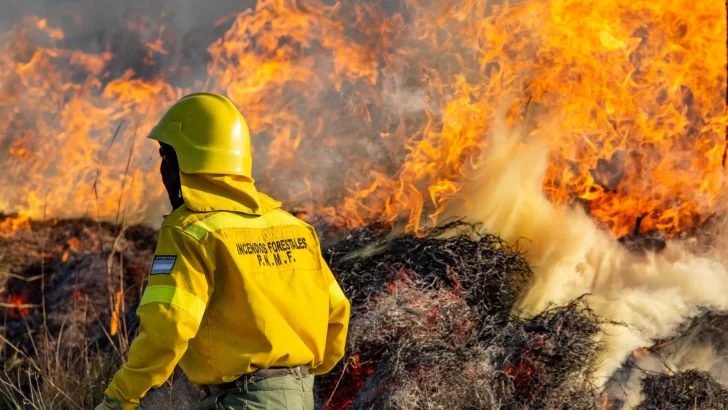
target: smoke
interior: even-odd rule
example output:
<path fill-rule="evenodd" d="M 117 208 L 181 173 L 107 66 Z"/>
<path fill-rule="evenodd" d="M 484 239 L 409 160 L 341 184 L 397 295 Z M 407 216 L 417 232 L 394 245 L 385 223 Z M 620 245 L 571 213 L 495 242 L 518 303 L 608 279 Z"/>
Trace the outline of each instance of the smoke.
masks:
<path fill-rule="evenodd" d="M 533 282 L 520 301 L 519 309 L 524 315 L 542 311 L 549 303 L 563 304 L 583 294 L 590 294 L 587 300 L 596 313 L 604 319 L 624 323 L 605 326 L 602 338 L 605 348 L 598 360 L 594 381 L 603 385 L 635 349 L 651 346 L 657 340 L 675 336 L 685 323 L 707 309 L 719 311 L 728 309 L 728 274 L 722 253 L 717 251 L 699 255 L 690 252 L 685 243 L 670 241 L 663 252 L 631 253 L 607 232 L 597 228 L 580 207 L 558 207 L 551 204 L 544 195 L 542 185 L 550 146 L 535 141 L 523 144 L 521 130 L 508 130 L 500 123 L 490 134 L 486 152 L 463 191 L 469 205 L 461 205 L 452 215 L 467 214 L 470 219 L 482 222 L 486 231 L 499 235 L 507 241 L 519 243 L 534 271 Z M 709 364 L 713 357 L 704 356 L 705 362 Z"/>
<path fill-rule="evenodd" d="M 720 383 L 724 385 L 728 384 L 728 362 L 724 355 L 719 354 L 711 343 L 698 343 L 693 340 L 689 340 L 664 348 L 657 354 L 645 354 L 634 360 L 630 367 L 619 371 L 608 383 L 605 390 L 610 398 L 620 399 L 629 406 L 633 407 L 642 402 L 641 391 L 641 382 L 645 375 L 651 373 L 665 373 L 673 375 L 680 371 L 691 370 L 707 371 Z"/>
<path fill-rule="evenodd" d="M 213 28 L 216 20 L 231 13 L 238 12 L 255 5 L 255 0 L 217 0 L 213 2 L 198 0 L 129 0 L 122 2 L 111 1 L 77 0 L 4 0 L 3 5 L 3 13 L 0 17 L 0 29 L 9 29 L 25 16 L 34 15 L 49 19 L 49 25 L 63 25 L 71 36 L 98 31 L 101 28 L 112 28 L 124 25 L 126 17 L 132 14 L 145 15 L 149 19 L 163 20 L 169 24 L 169 29 L 183 34 L 197 28 Z"/>
<path fill-rule="evenodd" d="M 0 94 L 3 98 L 0 108 L 4 120 L 0 124 L 0 162 L 7 171 L 6 184 L 1 191 L 0 212 L 19 212 L 35 218 L 97 216 L 103 219 L 159 222 L 167 207 L 157 169 L 156 144 L 143 139 L 164 110 L 187 90 L 206 90 L 208 56 L 207 47 L 223 34 L 230 20 L 239 12 L 255 4 L 254 0 L 205 2 L 188 0 L 150 1 L 134 0 L 126 2 L 76 0 L 57 1 L 45 0 L 12 1 L 4 2 L 0 25 L 0 67 Z"/>
<path fill-rule="evenodd" d="M 632 407 L 641 401 L 641 382 L 646 373 L 666 373 L 671 376 L 681 371 L 692 370 L 707 372 L 718 382 L 724 385 L 728 384 L 728 361 L 725 326 L 728 316 L 707 314 L 691 322 L 691 326 L 679 337 L 665 341 L 658 350 L 649 352 L 637 351 L 627 365 L 614 374 L 607 384 L 605 389 L 609 397 L 621 399 Z"/>
<path fill-rule="evenodd" d="M 582 190 L 582 182 L 591 175 L 605 190 L 588 200 L 594 216 L 622 232 L 640 212 L 650 213 L 643 226 L 668 230 L 688 226 L 717 208 L 708 206 L 695 209 L 682 198 L 702 195 L 717 199 L 722 173 L 704 165 L 719 162 L 715 141 L 723 139 L 718 113 L 723 111 L 723 64 L 707 57 L 720 54 L 708 46 L 720 30 L 715 25 L 685 39 L 677 48 L 699 50 L 689 65 L 681 55 L 659 58 L 663 50 L 676 50 L 672 27 L 684 6 L 665 4 L 657 9 L 645 0 L 634 8 L 602 1 L 585 6 L 571 0 L 531 1 L 512 7 L 501 1 L 472 2 L 465 5 L 451 1 L 334 2 L 145 0 L 122 2 L 79 0 L 10 0 L 0 16 L 0 29 L 7 33 L 0 44 L 9 48 L 0 68 L 3 99 L 0 110 L 0 163 L 12 172 L 10 186 L 0 189 L 2 211 L 63 217 L 84 215 L 87 206 L 77 198 L 96 196 L 86 187 L 95 186 L 94 160 L 100 157 L 107 161 L 99 196 L 114 196 L 127 162 L 127 154 L 104 156 L 120 118 L 127 122 L 126 132 L 112 145 L 113 152 L 129 152 L 135 130 L 139 141 L 174 100 L 191 91 L 214 91 L 229 95 L 249 121 L 253 135 L 254 175 L 261 189 L 291 206 L 306 205 L 314 213 L 329 204 L 334 224 L 349 226 L 372 220 L 408 218 L 408 229 L 415 229 L 430 214 L 433 220 L 461 185 L 459 166 L 477 157 L 479 141 L 503 95 L 530 102 L 529 114 L 538 125 L 553 111 L 571 113 L 561 136 L 562 156 L 551 157 L 551 170 L 564 171 L 565 178 L 542 182 L 559 199 Z M 137 171 L 128 213 L 157 215 L 163 206 L 145 206 L 153 198 L 163 198 L 155 167 L 154 143 L 138 143 L 131 166 Z M 23 47 L 9 31 L 29 14 L 39 17 L 27 30 L 41 39 L 45 33 L 37 24 L 47 18 L 47 27 L 63 29 L 63 38 Z M 690 16 L 702 27 L 717 20 L 712 7 L 704 6 Z M 49 165 L 80 151 L 75 167 L 59 170 Z M 632 201 L 634 211 L 621 216 L 609 201 Z M 16 60 L 26 63 L 41 46 L 47 50 L 31 67 L 17 67 Z M 100 217 L 113 220 L 117 200 L 110 204 Z M 674 159 L 661 155 L 667 145 L 677 153 Z M 48 191 L 58 199 L 47 206 L 43 199 Z M 690 124 L 688 139 L 678 124 Z M 668 174 L 672 181 L 658 180 Z"/>
<path fill-rule="evenodd" d="M 5 60 L 0 60 L 0 94 L 5 102 L 0 105 L 0 158 L 0 164 L 11 170 L 9 186 L 0 189 L 0 212 L 19 212 L 39 219 L 45 215 L 56 217 L 96 216 L 114 220 L 118 204 L 125 202 L 129 219 L 156 223 L 167 206 L 156 170 L 157 159 L 155 143 L 143 140 L 150 128 L 176 99 L 192 91 L 215 91 L 232 98 L 249 121 L 253 135 L 254 175 L 261 189 L 287 202 L 285 206 L 310 205 L 311 211 L 344 194 L 348 180 L 367 181 L 374 164 L 392 174 L 405 154 L 401 135 L 389 139 L 387 149 L 379 136 L 392 132 L 388 110 L 371 110 L 375 105 L 386 104 L 376 83 L 378 42 L 359 37 L 357 42 L 348 37 L 357 35 L 357 23 L 349 21 L 345 24 L 291 2 L 259 2 L 262 12 L 240 13 L 256 4 L 256 0 L 207 2 L 186 0 L 112 2 L 31 0 L 27 2 L 11 1 L 0 18 L 1 45 Z M 130 173 L 135 185 L 124 190 L 125 201 L 117 200 L 127 176 L 126 166 L 133 146 Z M 70 159 L 74 166 L 59 168 L 61 153 L 79 153 Z M 44 51 L 28 69 L 19 70 L 15 60 L 28 63 L 39 50 Z M 374 13 L 365 27 L 383 24 L 383 15 Z M 396 100 L 392 104 L 415 104 L 422 92 L 405 101 Z M 19 33 L 32 41 L 18 41 Z M 112 135 L 122 121 L 120 135 Z"/>
<path fill-rule="evenodd" d="M 150 77 L 161 72 L 168 72 L 175 67 L 186 63 L 194 72 L 180 86 L 192 85 L 191 78 L 204 80 L 206 76 L 206 64 L 208 59 L 206 48 L 224 32 L 225 25 L 215 24 L 226 18 L 230 19 L 239 12 L 255 5 L 256 0 L 223 0 L 212 2 L 205 2 L 197 0 L 133 0 L 121 2 L 110 1 L 74 0 L 57 1 L 51 0 L 11 0 L 3 5 L 3 14 L 0 18 L 0 32 L 7 33 L 29 16 L 36 16 L 46 20 L 48 27 L 61 28 L 64 36 L 54 46 L 92 53 L 112 52 L 113 59 L 106 68 L 109 79 L 117 78 L 130 68 L 139 76 Z M 162 41 L 160 45 L 164 51 L 151 57 L 143 42 L 153 43 L 158 40 Z"/>

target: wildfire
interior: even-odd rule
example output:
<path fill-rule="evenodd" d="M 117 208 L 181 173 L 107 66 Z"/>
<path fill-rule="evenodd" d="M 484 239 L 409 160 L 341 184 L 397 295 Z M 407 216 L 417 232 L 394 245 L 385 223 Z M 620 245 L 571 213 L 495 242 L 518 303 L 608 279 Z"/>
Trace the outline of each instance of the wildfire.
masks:
<path fill-rule="evenodd" d="M 673 341 L 672 339 L 668 339 L 648 347 L 644 347 L 633 351 L 632 353 L 633 357 L 638 358 L 643 357 L 649 355 L 654 351 L 656 351 L 672 343 Z"/>
<path fill-rule="evenodd" d="M 22 294 L 16 295 L 8 295 L 5 302 L 1 303 L 0 304 L 1 307 L 5 308 L 6 315 L 11 318 L 22 318 L 26 317 L 29 313 L 31 308 L 37 307 L 37 305 L 29 304 L 26 303 L 26 296 Z"/>
<path fill-rule="evenodd" d="M 120 305 L 122 298 L 121 292 L 117 291 L 114 298 L 114 308 L 112 312 L 112 315 L 110 323 L 110 335 L 112 336 L 116 335 L 119 329 L 120 321 Z"/>
<path fill-rule="evenodd" d="M 721 160 L 725 145 L 725 19 L 721 2 L 622 0 L 556 0 L 493 4 L 484 0 L 446 3 L 423 0 L 401 0 L 396 6 L 351 1 L 330 6 L 317 2 L 259 0 L 255 7 L 216 23 L 229 29 L 207 48 L 207 79 L 184 77 L 197 68 L 163 63 L 179 53 L 182 34 L 163 24 L 167 15 L 142 21 L 130 14 L 122 38 L 139 44 L 141 61 L 131 61 L 119 72 L 122 56 L 114 46 L 96 54 L 71 47 L 63 30 L 40 16 L 29 18 L 0 40 L 0 162 L 6 174 L 0 193 L 2 209 L 33 217 L 82 215 L 139 220 L 162 213 L 163 197 L 152 143 L 142 139 L 169 104 L 191 89 L 222 92 L 231 97 L 248 119 L 255 136 L 256 175 L 261 189 L 332 223 L 352 227 L 374 220 L 393 221 L 404 216 L 410 231 L 434 222 L 452 201 L 457 200 L 468 170 L 478 167 L 485 134 L 502 114 L 509 124 L 524 126 L 524 142 L 543 139 L 552 147 L 551 161 L 542 187 L 555 204 L 582 203 L 593 216 L 618 236 L 630 232 L 637 217 L 646 213 L 642 228 L 662 230 L 672 235 L 693 230 L 721 209 L 724 187 Z"/>
<path fill-rule="evenodd" d="M 634 351 L 633 352 L 633 356 L 636 358 L 643 357 L 641 356 L 649 355 L 651 351 L 650 348 L 642 348 Z"/>
<path fill-rule="evenodd" d="M 353 398 L 362 388 L 366 382 L 367 378 L 373 374 L 375 370 L 375 366 L 378 360 L 374 360 L 370 362 L 362 363 L 359 354 L 355 354 L 347 359 L 345 370 L 349 375 L 347 384 L 341 385 L 337 383 L 324 405 L 325 410 L 342 409 L 350 408 L 353 403 Z"/>
<path fill-rule="evenodd" d="M 15 217 L 8 217 L 0 222 L 0 237 L 7 238 L 12 236 L 20 230 L 23 229 L 30 229 L 30 217 L 27 215 L 20 215 Z"/>

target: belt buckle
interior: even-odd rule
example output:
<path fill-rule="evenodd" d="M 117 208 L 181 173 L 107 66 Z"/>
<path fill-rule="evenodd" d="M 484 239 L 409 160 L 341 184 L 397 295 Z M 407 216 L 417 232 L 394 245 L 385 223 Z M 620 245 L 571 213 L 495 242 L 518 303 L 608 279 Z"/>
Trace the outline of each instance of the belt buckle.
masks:
<path fill-rule="evenodd" d="M 265 378 L 258 376 L 258 372 L 257 370 L 244 377 L 240 379 L 246 379 L 248 383 L 255 384 L 259 381 L 261 381 L 265 379 Z"/>

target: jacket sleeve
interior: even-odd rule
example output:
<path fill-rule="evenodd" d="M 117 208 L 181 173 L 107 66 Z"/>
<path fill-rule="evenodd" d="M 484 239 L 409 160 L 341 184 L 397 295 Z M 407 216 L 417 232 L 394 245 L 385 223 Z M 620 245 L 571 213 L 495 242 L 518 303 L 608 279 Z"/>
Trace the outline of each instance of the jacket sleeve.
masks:
<path fill-rule="evenodd" d="M 314 374 L 318 375 L 327 373 L 344 357 L 350 314 L 350 303 L 347 299 L 325 261 L 322 259 L 322 265 L 329 279 L 329 313 L 327 337 L 323 360 L 321 364 L 314 369 Z"/>
<path fill-rule="evenodd" d="M 161 386 L 168 378 L 187 349 L 188 341 L 196 335 L 213 288 L 212 275 L 214 271 L 210 255 L 201 243 L 176 227 L 162 227 L 149 279 L 137 312 L 140 319 L 140 330 L 129 350 L 128 361 L 116 374 L 104 395 L 111 401 L 118 402 L 124 410 L 137 408 L 140 400 L 150 389 Z"/>

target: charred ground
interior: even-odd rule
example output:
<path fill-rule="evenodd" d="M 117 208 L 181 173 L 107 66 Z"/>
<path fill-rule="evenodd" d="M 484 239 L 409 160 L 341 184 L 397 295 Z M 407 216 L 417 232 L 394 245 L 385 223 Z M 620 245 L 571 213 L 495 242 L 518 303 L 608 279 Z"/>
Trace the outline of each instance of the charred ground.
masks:
<path fill-rule="evenodd" d="M 601 345 L 596 341 L 602 320 L 594 315 L 584 298 L 551 308 L 530 319 L 519 318 L 513 308 L 533 273 L 518 248 L 474 226 L 455 221 L 421 235 L 398 235 L 387 225 L 375 224 L 346 233 L 321 229 L 324 255 L 353 305 L 347 357 L 333 372 L 317 381 L 317 404 L 330 409 L 413 409 L 417 408 L 508 409 L 619 409 L 624 404 L 607 398 L 589 381 Z M 4 339 L 0 353 L 4 359 L 5 389 L 6 400 L 34 408 L 34 397 L 43 391 L 53 408 L 84 408 L 99 399 L 104 386 L 119 365 L 137 325 L 134 313 L 156 244 L 156 230 L 142 226 L 122 227 L 111 224 L 79 219 L 30 223 L 11 235 L 0 235 L 0 269 L 3 274 L 2 306 Z M 728 393 L 709 374 L 691 371 L 670 375 L 649 373 L 643 382 L 641 409 L 694 408 L 721 409 L 728 408 Z M 148 395 L 145 408 L 193 408 L 196 391 L 177 373 L 171 384 Z M 710 332 L 725 332 L 727 322 L 717 316 L 704 320 Z"/>

